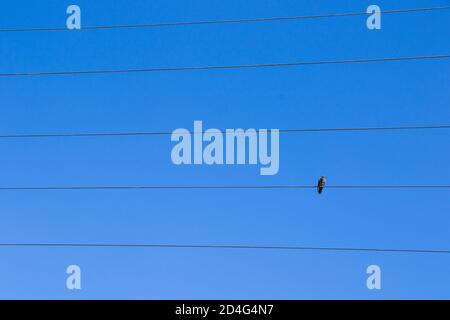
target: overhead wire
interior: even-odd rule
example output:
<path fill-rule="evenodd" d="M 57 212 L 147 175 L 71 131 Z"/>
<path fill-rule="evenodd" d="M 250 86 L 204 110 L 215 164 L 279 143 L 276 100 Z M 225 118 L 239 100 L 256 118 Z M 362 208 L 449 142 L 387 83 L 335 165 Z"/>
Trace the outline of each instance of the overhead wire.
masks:
<path fill-rule="evenodd" d="M 180 190 L 195 190 L 208 189 L 212 190 L 216 189 L 220 189 L 224 190 L 229 189 L 252 189 L 256 190 L 260 189 L 316 189 L 318 186 L 306 185 L 111 185 L 83 186 L 79 185 L 77 186 L 71 185 L 73 186 L 19 186 L 15 187 L 11 186 L 0 187 L 0 191 L 66 191 L 113 190 Z M 345 185 L 325 186 L 324 189 L 450 189 L 450 185 L 428 185 L 418 184 L 416 185 Z"/>
<path fill-rule="evenodd" d="M 155 23 L 142 23 L 115 25 L 100 25 L 82 26 L 80 30 L 97 30 L 120 29 L 133 29 L 152 28 L 173 27 L 188 26 L 211 25 L 227 24 L 250 23 L 285 21 L 306 20 L 332 18 L 343 17 L 365 16 L 371 14 L 364 11 L 359 12 L 327 13 L 323 14 L 271 17 L 248 18 L 238 19 L 224 19 L 196 21 L 182 21 Z M 437 6 L 435 7 L 430 7 L 403 9 L 383 10 L 379 13 L 384 14 L 390 14 L 413 13 L 450 10 L 450 6 Z M 0 28 L 0 33 L 34 32 L 57 31 L 69 31 L 69 29 L 65 27 L 30 27 L 26 28 Z"/>
<path fill-rule="evenodd" d="M 265 246 L 243 245 L 203 245 L 181 244 L 147 244 L 113 243 L 108 244 L 106 243 L 0 243 L 0 248 L 16 247 L 35 248 L 117 248 L 129 248 L 142 249 L 146 248 L 161 249 L 214 249 L 222 250 L 226 249 L 239 250 L 254 250 L 299 251 L 324 251 L 337 253 L 340 252 L 362 252 L 395 253 L 424 254 L 450 254 L 450 250 L 426 249 L 406 249 L 384 248 L 367 248 L 345 247 L 317 247 L 295 246 Z"/>
<path fill-rule="evenodd" d="M 74 138 L 93 137 L 144 136 L 181 135 L 182 133 L 166 131 L 141 131 L 127 132 L 121 131 L 123 132 L 87 132 L 65 133 L 38 133 L 16 134 L 0 134 L 0 139 L 18 139 L 41 138 Z M 425 125 L 421 126 L 396 126 L 374 127 L 352 127 L 330 128 L 308 128 L 286 129 L 277 129 L 281 133 L 304 133 L 337 132 L 356 132 L 373 131 L 377 132 L 384 131 L 400 131 L 423 130 L 445 130 L 450 129 L 450 125 Z M 193 135 L 206 133 L 204 131 L 198 132 L 192 131 L 188 131 L 188 133 Z M 224 134 L 228 134 L 227 130 L 219 130 L 220 133 Z M 267 131 L 262 129 L 255 129 L 256 132 Z"/>
<path fill-rule="evenodd" d="M 125 69 L 105 69 L 89 70 L 57 71 L 34 71 L 26 72 L 4 73 L 0 73 L 0 77 L 16 77 L 39 76 L 77 75 L 113 74 L 136 73 L 164 72 L 183 71 L 195 71 L 218 70 L 243 69 L 268 68 L 280 68 L 306 66 L 328 65 L 345 64 L 370 63 L 375 63 L 401 61 L 435 60 L 450 59 L 450 54 L 445 54 L 443 55 L 427 55 L 419 56 L 397 57 L 374 58 L 358 59 L 333 60 L 311 61 L 298 61 L 282 63 L 264 63 L 250 64 L 228 65 L 209 65 L 201 66 L 179 67 L 165 67 L 147 68 Z"/>

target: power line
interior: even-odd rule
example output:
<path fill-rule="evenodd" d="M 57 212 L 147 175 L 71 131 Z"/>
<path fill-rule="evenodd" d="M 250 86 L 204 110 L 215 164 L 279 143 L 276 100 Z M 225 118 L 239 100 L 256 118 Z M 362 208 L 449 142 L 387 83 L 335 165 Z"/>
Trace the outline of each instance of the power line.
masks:
<path fill-rule="evenodd" d="M 167 131 L 151 132 L 142 131 L 140 132 L 102 132 L 94 133 L 96 132 L 73 133 L 41 133 L 19 134 L 8 134 L 0 135 L 0 139 L 7 139 L 38 138 L 54 138 L 97 137 L 135 136 L 149 136 L 172 135 L 177 135 L 177 133 Z M 336 128 L 323 128 L 289 129 L 280 129 L 279 133 L 304 133 L 327 132 L 348 132 L 371 131 L 399 131 L 422 130 L 439 130 L 450 129 L 450 125 L 432 125 L 428 126 L 401 126 L 379 127 L 358 127 Z M 198 132 L 190 131 L 189 134 L 203 134 L 206 132 Z M 227 134 L 226 130 L 219 130 L 223 134 Z M 260 132 L 264 130 L 258 128 L 255 132 Z"/>
<path fill-rule="evenodd" d="M 346 13 L 332 13 L 312 15 L 277 17 L 256 18 L 238 19 L 213 20 L 199 21 L 183 21 L 160 23 L 124 24 L 126 25 L 106 25 L 88 26 L 82 27 L 82 30 L 128 29 L 147 28 L 155 28 L 168 27 L 185 26 L 206 25 L 229 24 L 245 23 L 266 22 L 284 21 L 305 20 L 320 19 L 340 17 L 344 17 L 365 16 L 369 14 L 366 12 L 348 12 Z M 392 14 L 407 13 L 422 12 L 441 11 L 450 9 L 450 6 L 442 6 L 438 7 L 428 7 L 422 8 L 402 9 L 381 11 L 382 14 Z M 68 31 L 68 29 L 64 27 L 43 27 L 39 28 L 4 28 L 0 29 L 0 32 L 6 33 L 21 32 L 55 31 Z"/>
<path fill-rule="evenodd" d="M 60 248 L 139 248 L 172 249 L 223 249 L 246 250 L 273 250 L 296 251 L 317 251 L 340 252 L 368 252 L 391 253 L 418 253 L 441 254 L 450 254 L 450 250 L 411 249 L 398 249 L 388 248 L 384 249 L 380 248 L 355 248 L 333 247 L 312 247 L 290 246 L 261 246 L 239 245 L 201 245 L 179 244 L 121 244 L 79 243 L 0 243 L 0 247 L 21 247 Z"/>
<path fill-rule="evenodd" d="M 186 186 L 171 186 L 157 185 L 153 186 L 147 185 L 105 185 L 101 186 L 56 186 L 34 187 L 29 186 L 23 187 L 0 187 L 0 191 L 76 191 L 111 190 L 203 190 L 215 190 L 235 189 L 239 190 L 246 189 L 260 190 L 265 189 L 269 190 L 282 189 L 316 189 L 318 186 L 298 185 L 263 185 L 259 186 L 255 185 L 237 185 L 197 186 L 188 185 Z M 326 186 L 325 189 L 450 189 L 450 185 L 358 185 L 343 185 L 337 186 Z"/>
<path fill-rule="evenodd" d="M 173 67 L 151 68 L 129 69 L 115 69 L 93 70 L 61 71 L 39 72 L 0 73 L 0 77 L 13 77 L 36 76 L 67 75 L 82 75 L 105 74 L 139 73 L 177 71 L 191 71 L 214 70 L 239 69 L 262 68 L 287 67 L 309 66 L 318 65 L 348 64 L 363 63 L 385 62 L 402 61 L 432 60 L 445 59 L 449 59 L 450 55 L 430 55 L 428 56 L 393 57 L 385 58 L 355 59 L 345 60 L 335 60 L 319 61 L 278 63 L 254 64 L 232 65 L 199 66 L 185 67 Z"/>

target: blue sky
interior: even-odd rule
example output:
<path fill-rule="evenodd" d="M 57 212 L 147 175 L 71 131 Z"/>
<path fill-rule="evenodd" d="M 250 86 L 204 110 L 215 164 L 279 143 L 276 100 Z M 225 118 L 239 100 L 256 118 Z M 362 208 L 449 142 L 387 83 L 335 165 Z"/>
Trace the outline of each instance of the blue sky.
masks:
<path fill-rule="evenodd" d="M 109 75 L 0 78 L 0 132 L 8 134 L 43 132 L 122 131 L 165 131 L 193 127 L 193 120 L 202 120 L 206 128 L 296 128 L 449 124 L 450 72 L 449 60 L 287 68 Z M 28 242 L 173 243 L 450 249 L 450 204 L 447 190 L 328 190 L 320 197 L 312 190 L 157 190 L 137 191 L 5 192 L 0 193 L 0 243 Z M 0 298 L 121 299 L 259 299 L 339 299 L 450 298 L 450 256 L 425 254 L 347 253 L 163 249 L 0 248 Z M 280 174 L 263 177 L 256 166 L 174 166 L 170 159 L 171 137 L 137 137 L 0 141 L 0 186 L 179 184 L 207 185 L 314 184 L 319 176 L 326 175 L 330 184 L 446 184 L 450 181 L 448 135 L 446 131 L 408 132 L 315 133 L 281 135 Z M 381 31 L 368 31 L 364 17 L 301 21 L 146 29 L 68 32 L 4 33 L 0 35 L 0 72 L 12 72 L 236 64 L 450 54 L 450 11 L 441 12 L 385 15 Z M 84 25 L 116 24 L 319 14 L 331 12 L 365 11 L 369 4 L 379 4 L 383 10 L 445 5 L 450 1 L 356 1 L 180 0 L 91 1 L 75 1 L 82 9 Z M 67 1 L 6 1 L 0 8 L 0 27 L 65 26 Z M 65 289 L 67 265 L 78 264 L 82 270 L 82 290 L 76 292 Z M 382 291 L 369 291 L 366 287 L 366 267 L 375 263 L 382 268 Z"/>

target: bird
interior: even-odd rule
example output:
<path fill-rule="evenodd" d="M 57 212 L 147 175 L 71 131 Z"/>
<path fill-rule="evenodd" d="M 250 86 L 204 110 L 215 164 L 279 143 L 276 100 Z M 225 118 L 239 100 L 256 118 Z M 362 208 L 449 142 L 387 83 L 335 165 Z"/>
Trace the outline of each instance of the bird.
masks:
<path fill-rule="evenodd" d="M 324 188 L 326 183 L 326 179 L 325 176 L 322 176 L 319 180 L 317 186 L 317 190 L 319 194 L 322 194 Z"/>

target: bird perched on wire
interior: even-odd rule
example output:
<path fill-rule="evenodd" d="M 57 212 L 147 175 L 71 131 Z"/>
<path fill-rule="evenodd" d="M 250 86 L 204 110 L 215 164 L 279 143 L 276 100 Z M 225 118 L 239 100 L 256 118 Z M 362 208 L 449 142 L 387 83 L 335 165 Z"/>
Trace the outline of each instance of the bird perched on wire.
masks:
<path fill-rule="evenodd" d="M 322 176 L 319 180 L 317 186 L 317 190 L 319 194 L 322 194 L 324 188 L 326 184 L 326 180 L 325 176 Z"/>

